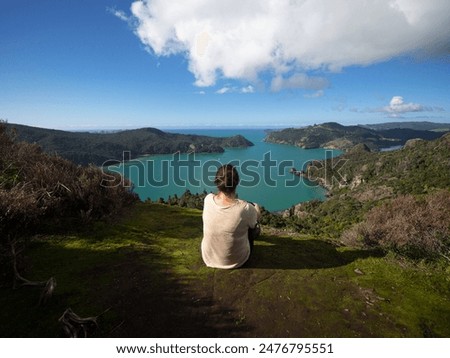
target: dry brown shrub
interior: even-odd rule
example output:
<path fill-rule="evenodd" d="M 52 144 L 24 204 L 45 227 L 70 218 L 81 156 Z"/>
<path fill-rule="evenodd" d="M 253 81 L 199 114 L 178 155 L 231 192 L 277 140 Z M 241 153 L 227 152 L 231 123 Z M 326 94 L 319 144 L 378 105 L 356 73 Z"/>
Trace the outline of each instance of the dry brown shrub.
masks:
<path fill-rule="evenodd" d="M 14 133 L 9 132 L 4 124 L 0 122 L 0 281 L 6 281 L 11 276 L 22 281 L 28 281 L 20 276 L 18 265 L 21 253 L 29 238 L 36 234 L 77 228 L 82 223 L 115 215 L 123 208 L 136 200 L 137 196 L 131 192 L 129 183 L 123 183 L 119 175 L 108 173 L 108 180 L 104 180 L 105 175 L 101 169 L 93 166 L 82 167 L 60 157 L 44 153 L 38 145 L 15 141 Z"/>
<path fill-rule="evenodd" d="M 371 210 L 367 215 L 365 221 L 346 231 L 341 238 L 347 244 L 354 244 L 361 242 L 368 247 L 379 247 L 397 252 L 413 258 L 435 258 L 443 255 L 448 258 L 450 249 L 450 192 L 446 190 L 441 190 L 422 199 L 417 199 L 411 195 L 400 196 Z"/>
<path fill-rule="evenodd" d="M 60 224 L 65 221 L 87 221 L 106 217 L 117 213 L 120 209 L 136 200 L 136 195 L 130 192 L 126 185 L 119 185 L 121 178 L 116 174 L 115 181 L 104 181 L 104 174 L 101 169 L 93 166 L 83 167 L 57 156 L 44 153 L 38 145 L 21 142 L 15 142 L 13 137 L 0 122 L 0 233 L 3 245 L 7 238 L 33 235 L 44 227 L 48 228 Z M 108 174 L 109 178 L 114 175 Z"/>

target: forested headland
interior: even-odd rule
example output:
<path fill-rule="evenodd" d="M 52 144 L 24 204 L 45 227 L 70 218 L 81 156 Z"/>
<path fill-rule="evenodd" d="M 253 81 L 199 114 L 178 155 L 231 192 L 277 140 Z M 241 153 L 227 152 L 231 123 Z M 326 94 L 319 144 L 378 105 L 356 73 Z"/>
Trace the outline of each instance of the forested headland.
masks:
<path fill-rule="evenodd" d="M 202 153 L 222 153 L 226 147 L 246 147 L 254 145 L 249 140 L 239 135 L 221 138 L 198 135 L 181 134 L 165 132 L 155 128 L 145 128 L 108 132 L 79 132 L 56 130 L 7 123 L 6 127 L 10 130 L 14 130 L 16 138 L 20 141 L 38 144 L 46 153 L 55 154 L 81 165 L 93 164 L 100 166 L 108 161 L 122 161 L 126 152 L 125 160 L 133 159 L 141 156 L 155 154 L 169 154 L 178 152 L 185 153 L 191 152 Z"/>
<path fill-rule="evenodd" d="M 411 139 L 421 139 L 430 140 L 437 139 L 450 130 L 450 125 L 443 123 L 416 122 L 398 123 L 389 123 L 361 126 L 357 125 L 349 126 L 345 126 L 338 123 L 330 122 L 299 128 L 287 128 L 282 130 L 272 131 L 268 132 L 265 140 L 269 142 L 294 145 L 307 149 L 314 148 L 329 148 L 345 150 L 349 150 L 359 144 L 364 144 L 371 150 L 376 151 L 390 147 L 401 146 Z"/>

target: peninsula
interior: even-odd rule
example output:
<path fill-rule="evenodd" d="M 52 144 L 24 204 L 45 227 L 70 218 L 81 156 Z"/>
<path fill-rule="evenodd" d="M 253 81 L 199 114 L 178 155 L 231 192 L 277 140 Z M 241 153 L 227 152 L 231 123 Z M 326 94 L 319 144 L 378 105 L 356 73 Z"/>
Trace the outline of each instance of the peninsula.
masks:
<path fill-rule="evenodd" d="M 15 124 L 7 124 L 8 130 L 14 130 L 18 140 L 37 144 L 46 152 L 59 155 L 78 164 L 85 165 L 90 164 L 101 165 L 109 160 L 123 160 L 123 152 L 130 152 L 130 159 L 146 155 L 157 154 L 169 154 L 178 152 L 185 153 L 193 152 L 200 153 L 222 153 L 226 147 L 246 147 L 253 146 L 252 142 L 240 135 L 229 137 L 216 137 L 171 133 L 166 132 L 153 128 L 145 128 L 112 132 L 76 132 L 47 129 Z"/>
<path fill-rule="evenodd" d="M 440 130 L 436 130 L 436 126 L 427 127 L 422 121 L 420 129 L 415 129 L 411 127 L 381 126 L 346 126 L 332 122 L 309 126 L 302 128 L 289 128 L 277 131 L 272 131 L 268 133 L 265 139 L 266 142 L 294 145 L 307 149 L 318 148 L 323 148 L 338 149 L 346 151 L 358 144 L 365 144 L 370 150 L 375 151 L 390 147 L 401 146 L 411 139 L 420 139 L 431 140 L 439 138 L 450 130 L 450 125 L 444 126 Z M 431 128 L 431 130 L 425 130 L 422 128 Z"/>

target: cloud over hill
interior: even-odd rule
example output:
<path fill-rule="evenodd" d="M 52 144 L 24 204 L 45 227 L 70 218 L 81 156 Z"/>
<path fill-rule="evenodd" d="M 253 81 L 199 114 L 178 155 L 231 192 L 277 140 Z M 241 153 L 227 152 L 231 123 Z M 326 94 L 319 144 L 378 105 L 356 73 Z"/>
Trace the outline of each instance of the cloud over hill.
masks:
<path fill-rule="evenodd" d="M 135 32 L 144 45 L 157 56 L 181 54 L 187 57 L 189 70 L 194 74 L 196 86 L 213 86 L 219 78 L 233 79 L 256 83 L 265 75 L 272 91 L 294 88 L 322 90 L 329 85 L 327 80 L 315 72 L 339 71 L 346 66 L 359 65 L 364 66 L 412 53 L 443 54 L 450 46 L 450 29 L 447 25 L 450 2 L 443 0 L 390 0 L 370 1 L 348 0 L 306 0 L 302 1 L 280 0 L 237 0 L 217 1 L 195 0 L 172 1 L 160 0 L 134 1 L 131 9 Z"/>

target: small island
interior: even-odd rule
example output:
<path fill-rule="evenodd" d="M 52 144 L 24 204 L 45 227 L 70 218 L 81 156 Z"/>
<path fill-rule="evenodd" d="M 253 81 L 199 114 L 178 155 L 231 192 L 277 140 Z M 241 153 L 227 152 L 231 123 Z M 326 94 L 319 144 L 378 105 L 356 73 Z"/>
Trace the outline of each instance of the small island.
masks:
<path fill-rule="evenodd" d="M 288 171 L 291 173 L 296 176 L 300 176 L 299 177 L 304 175 L 306 173 L 302 170 L 298 170 L 294 167 L 293 167 Z"/>

